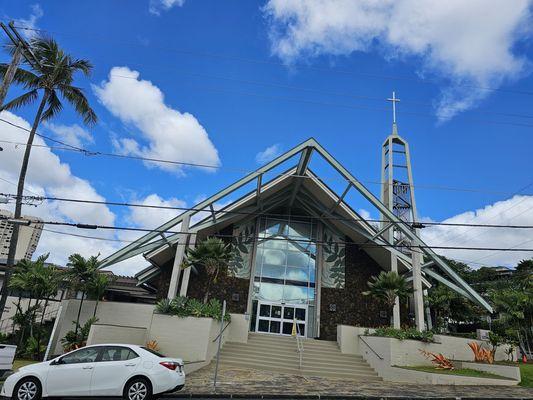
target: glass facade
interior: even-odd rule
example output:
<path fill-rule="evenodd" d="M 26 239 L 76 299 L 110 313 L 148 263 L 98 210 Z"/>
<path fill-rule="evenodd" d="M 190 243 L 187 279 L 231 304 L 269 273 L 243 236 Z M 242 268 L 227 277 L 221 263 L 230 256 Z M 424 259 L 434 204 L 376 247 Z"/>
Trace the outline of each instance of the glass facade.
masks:
<path fill-rule="evenodd" d="M 305 332 L 309 335 L 313 330 L 313 319 L 316 294 L 316 256 L 317 252 L 316 237 L 316 222 L 304 218 L 278 219 L 265 217 L 260 219 L 259 237 L 255 262 L 255 271 L 253 287 L 253 318 L 252 329 L 262 332 L 290 334 L 292 329 L 292 321 L 296 319 L 302 336 Z"/>

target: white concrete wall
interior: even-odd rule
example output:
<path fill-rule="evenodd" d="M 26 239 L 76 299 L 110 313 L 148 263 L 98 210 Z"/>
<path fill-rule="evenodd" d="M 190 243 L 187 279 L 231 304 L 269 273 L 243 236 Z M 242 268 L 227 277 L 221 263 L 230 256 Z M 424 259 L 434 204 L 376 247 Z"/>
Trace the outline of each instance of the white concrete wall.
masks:
<path fill-rule="evenodd" d="M 249 321 L 244 314 L 231 314 L 231 323 L 227 330 L 229 330 L 229 334 L 227 338 L 228 342 L 248 343 Z"/>
<path fill-rule="evenodd" d="M 107 343 L 117 343 L 134 344 L 142 346 L 146 345 L 148 332 L 147 328 L 132 327 L 112 325 L 94 324 L 91 327 L 88 337 L 87 344 L 89 345 Z"/>
<path fill-rule="evenodd" d="M 148 329 L 151 323 L 152 315 L 155 305 L 136 303 L 110 302 L 102 301 L 98 305 L 97 313 L 98 323 L 104 324 L 144 328 Z M 60 315 L 58 315 L 59 320 L 56 331 L 52 338 L 50 355 L 58 355 L 63 353 L 63 349 L 61 344 L 61 340 L 67 332 L 75 327 L 72 321 L 76 321 L 80 300 L 64 300 L 62 303 L 63 307 Z M 93 316 L 95 301 L 84 300 L 80 317 L 80 325 L 83 325 L 87 320 Z"/>
<path fill-rule="evenodd" d="M 19 300 L 18 297 L 12 296 L 8 296 L 2 317 L 2 322 L 0 325 L 0 331 L 4 333 L 11 333 L 13 328 L 12 318 L 15 314 L 17 310 L 17 305 Z M 45 310 L 46 321 L 52 320 L 55 315 L 61 304 L 59 301 L 49 301 L 47 306 Z M 20 305 L 23 311 L 27 310 L 30 300 L 32 305 L 36 304 L 34 299 L 22 298 L 20 301 Z M 41 313 L 37 313 L 36 320 L 40 322 Z M 44 300 L 40 302 L 44 307 Z"/>
<path fill-rule="evenodd" d="M 486 348 L 491 348 L 490 344 L 485 341 L 442 335 L 434 335 L 434 343 L 426 343 L 414 340 L 397 341 L 402 344 L 394 347 L 398 350 L 394 354 L 396 365 L 421 365 L 428 364 L 418 350 L 421 349 L 437 353 L 441 353 L 452 360 L 470 361 L 474 360 L 473 352 L 467 344 L 471 342 L 476 342 Z M 337 341 L 342 352 L 348 354 L 361 354 L 359 336 L 364 336 L 367 330 L 371 333 L 375 331 L 370 328 L 358 327 L 342 325 L 338 325 L 337 330 Z M 505 351 L 508 346 L 501 346 L 497 348 L 495 359 L 499 361 L 508 359 Z"/>
<path fill-rule="evenodd" d="M 190 372 L 206 365 L 215 357 L 217 349 L 217 343 L 212 341 L 218 336 L 220 329 L 220 323 L 210 318 L 196 318 L 190 317 L 184 318 L 154 313 L 154 305 L 130 303 L 100 302 L 97 311 L 98 324 L 93 325 L 89 335 L 88 343 L 128 343 L 144 345 L 148 340 L 156 340 L 161 352 L 169 356 L 183 359 L 186 363 L 186 371 Z M 72 323 L 76 318 L 80 302 L 79 300 L 68 300 L 63 302 L 63 308 L 57 325 L 57 329 L 51 340 L 51 356 L 64 353 L 60 341 L 67 332 L 75 327 Z M 227 341 L 240 342 L 247 342 L 248 336 L 248 322 L 243 314 L 231 314 L 231 322 L 222 335 L 222 344 Z M 79 324 L 82 324 L 93 315 L 95 301 L 84 301 Z"/>
<path fill-rule="evenodd" d="M 475 385 L 504 385 L 509 386 L 516 385 L 520 382 L 515 380 L 469 377 L 453 375 L 447 375 L 435 373 L 430 373 L 399 368 L 398 366 L 410 366 L 431 365 L 431 362 L 424 357 L 420 353 L 418 349 L 423 349 L 434 352 L 443 352 L 435 349 L 440 344 L 426 344 L 422 342 L 409 340 L 400 341 L 396 339 L 382 337 L 368 336 L 359 336 L 361 354 L 363 357 L 385 381 L 400 382 L 419 384 Z"/>
<path fill-rule="evenodd" d="M 181 358 L 185 363 L 185 368 L 187 373 L 197 370 L 210 363 L 217 351 L 217 342 L 215 341 L 220 331 L 220 323 L 210 318 L 197 318 L 191 317 L 181 318 L 174 316 L 159 314 L 153 314 L 152 323 L 149 332 L 149 340 L 156 340 L 162 353 L 171 357 Z M 229 335 L 230 328 L 228 327 L 224 332 L 222 336 L 222 344 L 226 341 Z"/>
<path fill-rule="evenodd" d="M 486 372 L 509 378 L 521 382 L 521 377 L 520 370 L 518 366 L 511 365 L 491 364 L 481 363 L 459 362 L 454 362 L 455 368 L 464 368 L 477 370 Z"/>

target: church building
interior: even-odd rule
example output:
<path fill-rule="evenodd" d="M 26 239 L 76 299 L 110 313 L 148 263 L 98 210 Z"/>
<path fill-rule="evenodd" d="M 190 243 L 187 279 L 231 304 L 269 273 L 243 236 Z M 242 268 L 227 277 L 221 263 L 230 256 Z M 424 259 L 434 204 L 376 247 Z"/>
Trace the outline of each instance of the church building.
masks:
<path fill-rule="evenodd" d="M 294 319 L 304 337 L 336 340 L 337 325 L 373 327 L 389 325 L 392 316 L 395 325 L 426 327 L 428 310 L 424 308 L 423 294 L 433 281 L 441 282 L 490 312 L 491 306 L 452 270 L 419 236 L 421 225 L 417 222 L 409 150 L 406 141 L 399 136 L 394 122 L 392 133 L 383 144 L 383 154 L 381 199 L 375 195 L 313 138 L 306 141 L 191 208 L 103 260 L 102 266 L 107 267 L 142 253 L 149 266 L 137 274 L 138 285 L 155 293 L 158 298 L 173 298 L 179 295 L 203 299 L 206 286 L 206 273 L 193 267 L 181 268 L 186 250 L 208 237 L 219 237 L 231 246 L 232 259 L 210 290 L 210 297 L 227 301 L 228 312 L 244 315 L 249 324 L 249 331 L 279 335 L 290 335 Z M 414 294 L 409 302 L 397 305 L 392 315 L 375 299 L 363 294 L 371 277 L 392 269 L 413 283 Z M 406 177 L 400 178 L 394 168 L 402 169 Z M 370 217 L 360 209 L 368 210 L 374 219 Z"/>

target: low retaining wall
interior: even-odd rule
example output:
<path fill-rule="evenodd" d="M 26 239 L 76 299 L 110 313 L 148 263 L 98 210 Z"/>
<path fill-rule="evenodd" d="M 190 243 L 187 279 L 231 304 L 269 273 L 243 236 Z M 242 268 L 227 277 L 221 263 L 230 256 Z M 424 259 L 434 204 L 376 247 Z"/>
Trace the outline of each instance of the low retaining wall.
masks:
<path fill-rule="evenodd" d="M 363 358 L 373 367 L 380 377 L 387 381 L 426 384 L 469 385 L 517 385 L 520 380 L 472 377 L 434 373 L 399 368 L 405 366 L 411 366 L 432 365 L 430 361 L 421 354 L 419 349 L 436 353 L 442 353 L 448 356 L 443 347 L 452 352 L 449 348 L 450 343 L 428 343 L 412 340 L 399 340 L 391 338 L 360 335 L 359 340 L 359 347 Z M 500 375 L 496 370 L 497 365 L 494 370 L 489 372 Z M 463 354 L 461 350 L 457 350 L 455 354 Z"/>
<path fill-rule="evenodd" d="M 517 366 L 496 364 L 476 363 L 460 361 L 454 361 L 453 363 L 456 369 L 462 368 L 466 368 L 491 373 L 521 382 L 520 368 Z"/>
<path fill-rule="evenodd" d="M 124 343 L 144 346 L 147 341 L 147 336 L 148 330 L 145 328 L 122 326 L 101 324 L 92 324 L 88 337 L 87 344 L 92 345 L 92 344 L 115 343 Z"/>
<path fill-rule="evenodd" d="M 163 354 L 183 359 L 186 363 L 186 371 L 190 372 L 209 364 L 216 354 L 218 344 L 213 341 L 218 336 L 220 329 L 220 323 L 210 318 L 196 318 L 190 317 L 184 318 L 154 313 L 154 305 L 144 304 L 109 302 L 99 302 L 96 315 L 99 321 L 92 325 L 88 339 L 88 344 L 121 343 L 144 345 L 150 340 L 155 340 Z M 51 340 L 51 355 L 58 355 L 64 353 L 60 341 L 73 326 L 72 321 L 76 319 L 80 303 L 78 300 L 67 300 L 62 302 L 63 306 L 61 313 L 57 318 L 57 327 Z M 231 314 L 231 322 L 222 334 L 222 344 L 228 341 L 245 343 L 248 339 L 248 328 L 249 322 L 243 314 Z M 95 302 L 91 301 L 84 301 L 80 318 L 80 324 L 84 324 L 93 314 Z"/>

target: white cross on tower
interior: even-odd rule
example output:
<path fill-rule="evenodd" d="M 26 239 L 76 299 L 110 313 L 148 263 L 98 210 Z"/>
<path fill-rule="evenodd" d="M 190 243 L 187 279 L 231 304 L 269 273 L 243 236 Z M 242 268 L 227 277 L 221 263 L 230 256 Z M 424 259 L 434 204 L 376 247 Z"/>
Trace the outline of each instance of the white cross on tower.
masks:
<path fill-rule="evenodd" d="M 399 100 L 401 99 L 397 99 L 395 95 L 395 93 L 393 90 L 392 97 L 393 98 L 388 98 L 387 100 L 392 102 L 393 110 L 393 124 L 396 124 L 396 103 L 401 101 Z"/>

